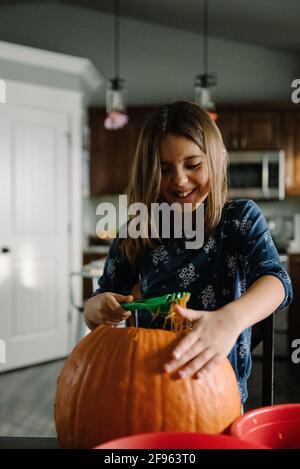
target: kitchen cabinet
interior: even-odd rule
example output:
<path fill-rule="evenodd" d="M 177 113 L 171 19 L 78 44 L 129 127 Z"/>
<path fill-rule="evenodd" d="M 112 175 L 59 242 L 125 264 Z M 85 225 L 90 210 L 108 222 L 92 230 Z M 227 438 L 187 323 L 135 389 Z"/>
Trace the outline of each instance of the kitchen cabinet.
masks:
<path fill-rule="evenodd" d="M 216 123 L 222 135 L 225 146 L 227 150 L 232 149 L 239 149 L 239 142 L 238 117 L 237 113 L 231 112 L 225 112 L 227 111 L 218 113 L 218 118 Z"/>
<path fill-rule="evenodd" d="M 249 112 L 240 115 L 241 137 L 240 143 L 242 148 L 263 150 L 266 149 L 278 149 L 282 148 L 282 131 L 281 116 L 279 112 Z"/>
<path fill-rule="evenodd" d="M 286 181 L 286 195 L 300 195 L 300 112 L 284 112 L 284 132 L 285 140 L 284 142 L 286 166 L 285 164 L 286 173 L 285 177 Z"/>
<path fill-rule="evenodd" d="M 265 110 L 259 110 L 256 104 L 255 110 L 248 106 L 241 109 L 237 104 L 235 108 L 225 109 L 221 109 L 217 123 L 222 135 L 226 147 L 229 151 L 238 150 L 266 150 L 283 149 L 285 152 L 285 185 L 286 195 L 300 195 L 300 112 L 295 111 L 294 106 L 279 104 L 269 104 L 265 106 Z"/>
<path fill-rule="evenodd" d="M 289 104 L 268 103 L 252 105 L 239 104 L 219 106 L 217 124 L 223 137 L 226 147 L 229 151 L 238 150 L 269 150 L 284 149 L 286 165 L 286 195 L 300 195 L 300 114 Z M 94 107 L 89 109 L 90 143 L 90 195 L 95 196 L 105 194 L 119 194 L 124 192 L 129 180 L 133 158 L 141 130 L 144 124 L 156 107 L 152 106 L 132 107 L 128 109 L 130 122 L 121 130 L 108 130 L 104 128 L 105 109 Z"/>
<path fill-rule="evenodd" d="M 217 124 L 223 137 L 225 145 L 228 150 L 259 150 L 278 149 L 282 148 L 282 118 L 280 112 L 274 111 L 269 111 L 265 112 L 245 110 L 240 111 L 235 110 L 231 111 L 220 111 Z"/>
<path fill-rule="evenodd" d="M 124 193 L 129 180 L 130 171 L 138 140 L 141 131 L 144 124 L 154 109 L 153 107 L 137 107 L 129 109 L 129 122 L 124 128 L 116 130 L 108 130 L 104 128 L 104 121 L 106 116 L 105 109 L 101 108 L 90 108 L 89 113 L 90 139 L 90 195 L 94 196 L 102 194 L 107 194 Z"/>

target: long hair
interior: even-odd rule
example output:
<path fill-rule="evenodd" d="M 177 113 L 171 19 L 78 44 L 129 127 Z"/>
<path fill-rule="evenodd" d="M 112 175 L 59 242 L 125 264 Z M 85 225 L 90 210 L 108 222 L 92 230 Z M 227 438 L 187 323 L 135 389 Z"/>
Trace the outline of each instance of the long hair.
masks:
<path fill-rule="evenodd" d="M 205 202 L 205 211 L 204 226 L 205 238 L 219 223 L 227 196 L 227 155 L 219 129 L 206 112 L 198 105 L 191 102 L 179 101 L 172 104 L 163 106 L 156 110 L 144 127 L 140 135 L 133 163 L 129 184 L 127 188 L 128 203 L 141 202 L 146 205 L 149 214 L 151 214 L 151 203 L 160 201 L 161 172 L 160 149 L 163 138 L 168 134 L 185 137 L 195 142 L 206 156 L 210 191 Z M 122 243 L 122 250 L 130 263 L 140 267 L 145 249 L 154 248 L 163 243 L 160 239 L 142 238 L 133 239 L 127 236 Z"/>

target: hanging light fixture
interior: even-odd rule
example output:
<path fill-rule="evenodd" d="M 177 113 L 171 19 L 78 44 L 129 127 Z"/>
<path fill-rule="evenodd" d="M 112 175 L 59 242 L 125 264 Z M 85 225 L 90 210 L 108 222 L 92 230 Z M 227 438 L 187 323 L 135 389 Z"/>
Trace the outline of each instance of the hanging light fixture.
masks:
<path fill-rule="evenodd" d="M 119 40 L 119 0 L 115 0 L 114 29 L 114 78 L 108 80 L 106 92 L 106 108 L 107 116 L 104 123 L 105 128 L 110 129 L 119 129 L 125 126 L 129 119 L 126 113 L 126 108 L 124 98 L 124 91 L 125 81 L 119 77 L 119 51 L 120 47 Z"/>
<path fill-rule="evenodd" d="M 203 71 L 204 73 L 196 77 L 194 86 L 195 92 L 195 102 L 202 106 L 209 114 L 213 120 L 217 120 L 217 115 L 215 111 L 215 104 L 213 99 L 212 92 L 213 88 L 217 85 L 217 78 L 215 73 L 208 73 L 208 0 L 203 0 Z"/>

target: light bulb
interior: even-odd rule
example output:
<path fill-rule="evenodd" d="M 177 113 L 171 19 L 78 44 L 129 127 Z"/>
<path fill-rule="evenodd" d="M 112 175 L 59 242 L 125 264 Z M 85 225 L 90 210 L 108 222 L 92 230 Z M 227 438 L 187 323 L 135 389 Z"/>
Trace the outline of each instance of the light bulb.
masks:
<path fill-rule="evenodd" d="M 124 100 L 124 80 L 118 78 L 114 78 L 109 80 L 107 84 L 106 97 L 106 108 L 107 116 L 104 124 L 105 128 L 110 129 L 118 129 L 124 127 L 127 123 L 129 119 L 126 113 L 126 108 Z"/>

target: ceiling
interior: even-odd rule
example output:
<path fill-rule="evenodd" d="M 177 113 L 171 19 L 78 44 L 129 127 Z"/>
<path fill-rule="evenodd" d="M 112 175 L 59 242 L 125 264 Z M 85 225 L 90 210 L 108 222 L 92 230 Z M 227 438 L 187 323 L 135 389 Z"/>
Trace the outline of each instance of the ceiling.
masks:
<path fill-rule="evenodd" d="M 300 36 L 299 32 L 300 18 L 300 0 L 209 0 L 208 13 L 209 17 L 208 24 L 208 34 L 217 37 L 294 52 L 300 52 Z M 120 14 L 127 17 L 164 25 L 188 31 L 202 33 L 202 11 L 203 0 L 120 0 Z M 47 3 L 63 3 L 110 13 L 114 12 L 114 0 L 1 0 L 0 5 Z"/>

